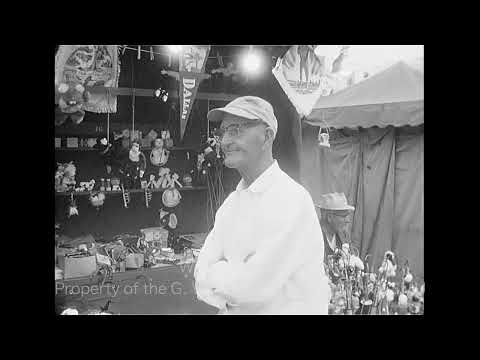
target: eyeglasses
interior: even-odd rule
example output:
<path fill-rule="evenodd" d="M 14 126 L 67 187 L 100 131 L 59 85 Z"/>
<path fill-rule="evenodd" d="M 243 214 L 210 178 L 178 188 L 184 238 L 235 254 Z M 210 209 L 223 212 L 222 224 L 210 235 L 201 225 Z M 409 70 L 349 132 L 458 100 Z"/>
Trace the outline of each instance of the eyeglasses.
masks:
<path fill-rule="evenodd" d="M 245 128 L 254 127 L 260 125 L 267 125 L 261 121 L 247 121 L 240 123 L 236 124 L 232 124 L 228 126 L 224 127 L 220 127 L 220 128 L 216 130 L 215 135 L 219 137 L 221 141 L 225 135 L 227 135 L 231 138 L 235 138 L 239 137 L 242 133 L 242 130 Z"/>

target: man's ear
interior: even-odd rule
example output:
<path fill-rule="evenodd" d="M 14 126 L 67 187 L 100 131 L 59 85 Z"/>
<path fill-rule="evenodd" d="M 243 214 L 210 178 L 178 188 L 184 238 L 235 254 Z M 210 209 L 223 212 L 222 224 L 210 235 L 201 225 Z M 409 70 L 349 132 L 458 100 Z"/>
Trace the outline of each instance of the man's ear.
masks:
<path fill-rule="evenodd" d="M 265 144 L 268 141 L 272 143 L 270 144 L 273 144 L 274 136 L 274 130 L 269 127 L 268 127 L 265 132 Z"/>

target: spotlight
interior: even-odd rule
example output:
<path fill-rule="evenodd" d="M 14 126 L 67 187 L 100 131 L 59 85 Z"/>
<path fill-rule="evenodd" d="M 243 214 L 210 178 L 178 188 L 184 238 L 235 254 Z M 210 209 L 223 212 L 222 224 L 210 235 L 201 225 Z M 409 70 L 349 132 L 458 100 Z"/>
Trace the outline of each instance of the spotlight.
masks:
<path fill-rule="evenodd" d="M 176 54 L 177 53 L 179 53 L 182 48 L 182 45 L 167 45 L 168 49 L 172 52 Z"/>
<path fill-rule="evenodd" d="M 156 90 L 155 90 L 154 94 L 156 98 L 161 98 L 163 102 L 166 102 L 168 99 L 168 92 L 165 90 L 160 88 Z"/>
<path fill-rule="evenodd" d="M 250 50 L 244 57 L 242 61 L 242 66 L 244 70 L 248 73 L 257 73 L 261 67 L 262 63 L 262 60 L 258 53 L 255 52 L 250 49 Z"/>

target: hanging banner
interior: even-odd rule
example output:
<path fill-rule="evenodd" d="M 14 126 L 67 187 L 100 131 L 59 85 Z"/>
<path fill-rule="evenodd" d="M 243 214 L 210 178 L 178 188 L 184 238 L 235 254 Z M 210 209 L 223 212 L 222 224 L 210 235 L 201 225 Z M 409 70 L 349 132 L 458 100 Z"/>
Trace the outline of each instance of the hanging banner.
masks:
<path fill-rule="evenodd" d="M 278 59 L 275 67 L 272 72 L 286 94 L 301 116 L 307 116 L 311 111 L 316 101 L 321 94 L 330 91 L 330 86 L 325 80 L 323 76 L 325 70 L 323 65 L 315 54 L 313 45 L 294 45 L 288 51 L 283 58 Z"/>
<path fill-rule="evenodd" d="M 184 45 L 180 57 L 179 68 L 180 94 L 179 92 L 180 104 L 180 137 L 182 140 L 189 117 L 198 89 L 200 82 L 204 79 L 209 77 L 209 75 L 204 73 L 205 65 L 209 55 L 210 47 L 209 45 Z"/>
<path fill-rule="evenodd" d="M 362 81 L 383 70 L 401 60 L 407 61 L 411 59 L 423 59 L 423 46 L 419 45 L 293 45 L 281 60 L 279 58 L 272 72 L 299 114 L 303 116 L 308 116 L 319 97 L 328 96 Z"/>
<path fill-rule="evenodd" d="M 117 87 L 120 71 L 118 49 L 118 45 L 60 45 L 55 58 L 55 83 L 56 87 L 61 83 L 66 83 L 70 82 L 79 83 L 86 87 L 94 86 Z M 91 93 L 90 99 L 83 107 L 84 110 L 97 113 L 116 112 L 117 106 L 116 96 L 110 96 L 106 94 Z"/>

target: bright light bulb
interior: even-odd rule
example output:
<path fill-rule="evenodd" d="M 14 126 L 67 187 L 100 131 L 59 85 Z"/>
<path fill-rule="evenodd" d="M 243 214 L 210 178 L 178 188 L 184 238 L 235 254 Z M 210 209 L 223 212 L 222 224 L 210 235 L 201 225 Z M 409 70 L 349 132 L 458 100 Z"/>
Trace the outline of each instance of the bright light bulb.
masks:
<path fill-rule="evenodd" d="M 168 49 L 174 53 L 179 53 L 182 48 L 182 46 L 180 45 L 168 45 Z"/>
<path fill-rule="evenodd" d="M 246 71 L 250 73 L 254 73 L 258 71 L 260 69 L 261 63 L 261 59 L 257 54 L 250 52 L 244 57 L 243 62 L 243 66 Z"/>

